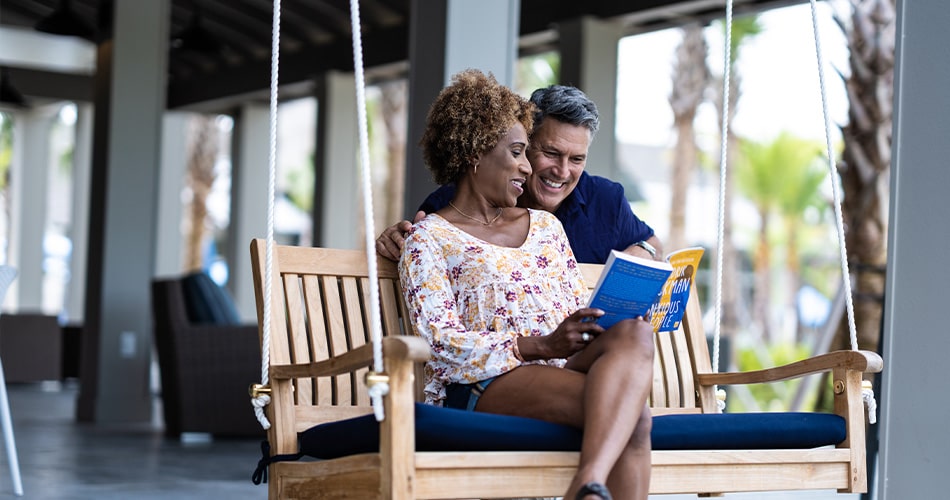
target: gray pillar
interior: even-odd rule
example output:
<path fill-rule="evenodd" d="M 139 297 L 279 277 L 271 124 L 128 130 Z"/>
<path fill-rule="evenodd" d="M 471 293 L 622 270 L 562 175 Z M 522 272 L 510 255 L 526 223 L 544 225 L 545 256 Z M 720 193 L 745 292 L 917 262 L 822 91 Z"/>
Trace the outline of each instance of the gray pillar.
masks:
<path fill-rule="evenodd" d="M 616 148 L 616 112 L 618 43 L 623 33 L 619 23 L 586 17 L 562 23 L 559 28 L 559 45 L 561 57 L 560 83 L 575 86 L 584 91 L 597 105 L 600 117 L 600 126 L 599 131 L 589 150 L 589 160 L 585 169 L 590 173 L 616 179 L 618 168 Z"/>
<path fill-rule="evenodd" d="M 65 306 L 66 308 L 67 323 L 79 324 L 83 323 L 86 289 L 87 255 L 89 227 L 89 212 L 91 181 L 91 167 L 93 124 L 93 105 L 86 103 L 77 103 L 77 118 L 75 128 L 75 142 L 73 158 L 72 194 L 71 217 L 69 235 L 72 245 L 72 252 L 70 260 L 70 276 Z"/>
<path fill-rule="evenodd" d="M 153 277 L 162 116 L 164 110 L 170 0 L 143 2 L 136 0 L 114 0 L 113 37 L 98 46 L 95 102 L 96 106 L 92 185 L 86 315 L 82 338 L 81 387 L 77 410 L 78 419 L 105 422 L 149 421 L 152 413 L 149 377 L 151 335 L 150 282 Z"/>
<path fill-rule="evenodd" d="M 229 264 L 229 286 L 243 321 L 255 322 L 257 317 L 249 250 L 251 238 L 266 238 L 267 227 L 269 132 L 269 106 L 257 104 L 244 104 L 234 118 L 232 147 L 231 202 L 227 257 Z"/>
<path fill-rule="evenodd" d="M 43 242 L 47 224 L 47 200 L 50 172 L 50 132 L 61 105 L 57 104 L 17 113 L 14 124 L 14 137 L 10 192 L 11 202 L 9 251 L 8 262 L 18 268 L 18 278 L 14 282 L 11 295 L 16 296 L 16 308 L 21 311 L 42 312 L 43 304 Z"/>
<path fill-rule="evenodd" d="M 883 353 L 884 359 L 883 386 L 878 395 L 882 410 L 880 425 L 880 470 L 876 490 L 889 499 L 946 498 L 946 472 L 950 467 L 950 433 L 946 432 L 950 405 L 942 381 L 946 375 L 946 353 L 950 351 L 950 338 L 945 331 L 947 300 L 942 292 L 950 278 L 947 255 L 950 239 L 946 218 L 950 203 L 947 194 L 950 178 L 947 160 L 950 156 L 950 141 L 945 140 L 950 126 L 950 103 L 945 94 L 950 86 L 950 60 L 945 55 L 947 21 L 950 17 L 950 2 L 899 1 L 897 14 L 895 86 L 887 283 L 885 294 Z"/>
<path fill-rule="evenodd" d="M 493 73 L 501 84 L 512 85 L 517 50 L 520 16 L 520 0 L 486 0 L 475 2 L 468 0 L 412 0 L 410 25 L 408 123 L 405 204 L 406 217 L 411 218 L 423 200 L 436 186 L 424 164 L 421 151 L 417 145 L 424 131 L 427 112 L 432 102 L 442 88 L 450 82 L 451 75 L 466 68 L 474 68 Z"/>
<path fill-rule="evenodd" d="M 321 189 L 322 208 L 315 224 L 315 234 L 321 245 L 326 247 L 356 249 L 364 247 L 362 236 L 363 218 L 360 176 L 359 151 L 355 83 L 353 74 L 330 71 L 326 73 L 320 86 L 322 95 L 319 99 L 318 108 L 320 126 L 318 131 L 320 156 L 316 167 L 320 175 L 317 189 Z"/>
<path fill-rule="evenodd" d="M 185 182 L 185 174 L 187 165 L 188 123 L 191 114 L 180 112 L 166 112 L 162 120 L 161 163 L 159 168 L 157 202 L 155 272 L 156 276 L 169 276 L 180 275 L 184 269 L 184 256 L 182 223 L 183 211 L 182 194 Z"/>

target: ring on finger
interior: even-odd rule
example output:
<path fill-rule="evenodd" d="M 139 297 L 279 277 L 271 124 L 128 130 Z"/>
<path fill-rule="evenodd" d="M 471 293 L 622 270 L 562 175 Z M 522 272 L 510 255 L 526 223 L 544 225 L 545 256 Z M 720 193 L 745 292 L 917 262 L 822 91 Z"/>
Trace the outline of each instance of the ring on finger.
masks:
<path fill-rule="evenodd" d="M 592 338 L 590 334 L 586 332 L 583 332 L 581 336 L 582 341 L 586 343 L 591 341 L 591 337 Z"/>

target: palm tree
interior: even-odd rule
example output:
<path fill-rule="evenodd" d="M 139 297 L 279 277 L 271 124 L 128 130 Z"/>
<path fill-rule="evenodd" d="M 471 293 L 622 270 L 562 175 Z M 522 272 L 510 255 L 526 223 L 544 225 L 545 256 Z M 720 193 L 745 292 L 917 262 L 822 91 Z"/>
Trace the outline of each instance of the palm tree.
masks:
<path fill-rule="evenodd" d="M 381 112 L 385 127 L 386 162 L 389 176 L 386 196 L 387 202 L 383 212 L 382 224 L 388 225 L 391 221 L 402 220 L 404 211 L 403 198 L 405 171 L 405 152 L 408 122 L 407 111 L 407 83 L 405 79 L 399 79 L 380 85 L 381 91 Z"/>
<path fill-rule="evenodd" d="M 855 276 L 854 296 L 872 298 L 855 302 L 855 318 L 859 344 L 862 349 L 878 350 L 885 278 L 887 219 L 887 194 L 890 173 L 895 25 L 895 0 L 850 0 L 851 12 L 849 23 L 836 13 L 835 20 L 846 35 L 850 51 L 849 63 L 850 73 L 845 79 L 850 108 L 848 124 L 841 128 L 844 141 L 844 150 L 838 168 L 844 193 L 842 206 L 849 265 Z M 843 322 L 834 342 L 837 348 L 848 346 L 849 331 Z"/>
<path fill-rule="evenodd" d="M 827 169 L 823 159 L 823 146 L 819 143 L 803 141 L 796 149 L 798 155 L 794 161 L 790 155 L 786 167 L 794 167 L 787 171 L 785 187 L 779 194 L 778 208 L 782 216 L 785 233 L 785 270 L 787 289 L 786 311 L 794 311 L 796 295 L 802 284 L 801 271 L 801 247 L 799 235 L 807 226 L 806 212 L 813 209 L 822 215 L 830 208 L 827 201 L 821 194 L 820 188 L 827 178 Z M 798 340 L 797 315 L 793 315 L 796 321 L 795 332 Z"/>
<path fill-rule="evenodd" d="M 723 246 L 719 251 L 723 252 L 722 308 L 720 322 L 720 329 L 723 337 L 730 338 L 739 328 L 739 272 L 736 251 L 732 242 L 732 224 L 730 211 L 734 182 L 731 176 L 727 175 L 725 190 L 722 202 L 726 208 L 724 224 Z M 729 70 L 730 80 L 729 92 L 730 96 L 728 110 L 723 110 L 722 93 L 722 77 L 714 79 L 718 81 L 715 101 L 721 124 L 723 112 L 728 112 L 729 122 L 732 123 L 736 113 L 738 100 L 741 96 L 741 85 L 740 76 L 736 70 L 735 62 L 740 56 L 740 49 L 743 43 L 761 32 L 761 27 L 756 16 L 736 18 L 732 24 L 732 34 L 730 44 L 731 57 Z M 733 165 L 737 140 L 731 128 L 726 137 L 726 148 L 727 164 Z"/>
<path fill-rule="evenodd" d="M 768 144 L 744 141 L 740 145 L 740 153 L 735 170 L 736 183 L 743 195 L 751 201 L 758 211 L 760 222 L 757 245 L 753 262 L 755 279 L 753 317 L 758 324 L 766 341 L 773 340 L 773 330 L 770 319 L 771 288 L 770 271 L 772 266 L 771 247 L 769 239 L 772 219 L 776 214 L 781 216 L 786 228 L 786 271 L 793 277 L 798 271 L 798 241 L 797 234 L 803 223 L 803 214 L 809 208 L 820 204 L 821 200 L 818 188 L 826 176 L 820 164 L 822 149 L 821 144 L 801 139 L 784 132 Z M 792 298 L 798 285 L 795 279 L 789 294 Z"/>
<path fill-rule="evenodd" d="M 669 100 L 674 116 L 674 127 L 678 133 L 673 155 L 671 177 L 671 200 L 669 232 L 666 243 L 670 251 L 687 246 L 685 235 L 685 221 L 687 190 L 698 161 L 698 149 L 695 138 L 694 121 L 698 107 L 703 101 L 705 92 L 710 80 L 710 71 L 706 62 L 708 51 L 701 24 L 692 24 L 682 28 L 683 38 L 676 50 L 676 60 L 673 67 L 672 88 Z"/>
<path fill-rule="evenodd" d="M 208 215 L 207 200 L 216 177 L 215 162 L 218 151 L 218 132 L 215 116 L 195 115 L 191 120 L 190 127 L 191 131 L 187 167 L 187 184 L 191 193 L 191 197 L 188 215 L 188 231 L 185 244 L 185 270 L 194 270 L 203 268 L 203 250 L 208 224 Z"/>
<path fill-rule="evenodd" d="M 768 237 L 772 215 L 776 210 L 778 192 L 781 188 L 781 175 L 773 175 L 782 169 L 782 158 L 776 158 L 778 147 L 772 144 L 762 144 L 743 140 L 740 144 L 740 154 L 733 170 L 736 183 L 742 193 L 753 203 L 759 216 L 758 242 L 754 252 L 753 265 L 754 277 L 752 318 L 754 323 L 758 324 L 762 338 L 767 342 L 772 340 L 771 328 L 768 311 L 771 293 L 770 276 L 771 249 Z"/>

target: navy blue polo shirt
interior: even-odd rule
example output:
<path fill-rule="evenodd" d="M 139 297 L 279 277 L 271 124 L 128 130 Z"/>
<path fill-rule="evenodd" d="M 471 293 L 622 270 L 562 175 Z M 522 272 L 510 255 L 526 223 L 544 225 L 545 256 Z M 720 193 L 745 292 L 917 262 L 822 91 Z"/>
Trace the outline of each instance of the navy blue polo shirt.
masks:
<path fill-rule="evenodd" d="M 623 250 L 636 242 L 646 240 L 654 235 L 654 230 L 635 215 L 625 197 L 622 185 L 602 177 L 590 175 L 585 170 L 581 176 L 574 190 L 562 203 L 554 214 L 561 222 L 578 262 L 603 264 L 612 249 Z M 418 209 L 428 213 L 434 212 L 446 206 L 454 196 L 455 186 L 450 184 L 442 186 L 428 196 Z"/>

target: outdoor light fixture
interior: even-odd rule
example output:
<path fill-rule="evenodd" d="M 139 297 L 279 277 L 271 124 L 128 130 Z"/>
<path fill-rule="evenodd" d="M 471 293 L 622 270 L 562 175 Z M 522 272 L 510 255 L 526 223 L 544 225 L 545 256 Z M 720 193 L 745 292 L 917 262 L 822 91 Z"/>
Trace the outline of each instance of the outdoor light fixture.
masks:
<path fill-rule="evenodd" d="M 37 22 L 34 28 L 38 31 L 59 35 L 72 36 L 80 37 L 86 39 L 91 39 L 95 34 L 95 29 L 87 22 L 80 17 L 72 8 L 72 4 L 71 0 L 60 0 L 58 6 L 51 14 Z"/>

